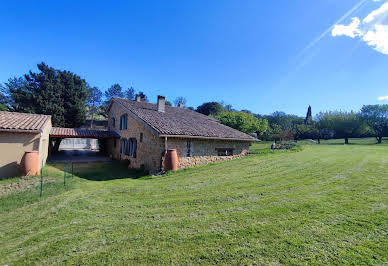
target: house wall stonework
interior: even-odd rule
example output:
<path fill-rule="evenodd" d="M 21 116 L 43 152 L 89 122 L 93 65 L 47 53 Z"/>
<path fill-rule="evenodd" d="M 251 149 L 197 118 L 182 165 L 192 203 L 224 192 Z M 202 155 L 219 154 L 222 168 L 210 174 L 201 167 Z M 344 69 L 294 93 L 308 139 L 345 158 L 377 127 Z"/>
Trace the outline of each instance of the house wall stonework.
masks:
<path fill-rule="evenodd" d="M 156 172 L 161 169 L 161 160 L 164 149 L 164 144 L 159 137 L 155 136 L 144 124 L 131 117 L 126 110 L 116 103 L 113 103 L 109 112 L 109 120 L 108 125 L 110 130 L 114 130 L 118 132 L 123 139 L 136 138 L 137 142 L 136 158 L 124 154 L 120 154 L 120 140 L 109 140 L 107 149 L 108 153 L 115 159 L 122 160 L 128 159 L 130 162 L 130 167 L 137 168 L 143 167 L 150 172 Z M 120 130 L 120 115 L 128 114 L 127 130 Z M 113 116 L 115 119 L 115 127 L 113 127 L 112 122 Z M 142 132 L 142 143 L 139 139 Z M 114 141 L 116 141 L 116 147 L 114 147 Z"/>
<path fill-rule="evenodd" d="M 187 168 L 210 163 L 215 162 L 221 161 L 230 160 L 243 157 L 248 153 L 249 147 L 249 142 L 236 141 L 220 140 L 191 139 L 190 139 L 170 138 L 167 140 L 168 145 L 168 149 L 176 149 L 178 157 L 178 169 Z M 217 149 L 233 149 L 233 155 L 229 156 L 218 156 Z M 189 152 L 187 142 L 190 141 L 190 150 Z"/>

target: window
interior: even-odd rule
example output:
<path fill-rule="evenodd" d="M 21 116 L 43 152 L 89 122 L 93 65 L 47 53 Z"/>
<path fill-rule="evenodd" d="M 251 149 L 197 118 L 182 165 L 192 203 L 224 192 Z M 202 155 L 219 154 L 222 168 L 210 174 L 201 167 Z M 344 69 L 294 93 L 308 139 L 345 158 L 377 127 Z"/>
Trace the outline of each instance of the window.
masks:
<path fill-rule="evenodd" d="M 112 127 L 115 128 L 115 118 L 113 116 L 112 121 Z"/>
<path fill-rule="evenodd" d="M 134 138 L 129 138 L 131 139 L 121 139 L 120 144 L 120 153 L 123 154 L 136 158 L 137 142 L 138 141 Z"/>
<path fill-rule="evenodd" d="M 186 143 L 185 148 L 186 152 L 184 153 L 186 153 L 186 157 L 192 157 L 192 144 L 191 140 L 187 140 Z"/>
<path fill-rule="evenodd" d="M 217 154 L 219 156 L 232 156 L 233 154 L 233 150 L 235 149 L 229 148 L 216 148 Z"/>
<path fill-rule="evenodd" d="M 143 140 L 143 133 L 140 133 L 140 141 L 142 144 Z"/>
<path fill-rule="evenodd" d="M 126 130 L 127 128 L 127 124 L 128 116 L 129 115 L 125 114 L 121 116 L 120 117 L 120 130 Z"/>

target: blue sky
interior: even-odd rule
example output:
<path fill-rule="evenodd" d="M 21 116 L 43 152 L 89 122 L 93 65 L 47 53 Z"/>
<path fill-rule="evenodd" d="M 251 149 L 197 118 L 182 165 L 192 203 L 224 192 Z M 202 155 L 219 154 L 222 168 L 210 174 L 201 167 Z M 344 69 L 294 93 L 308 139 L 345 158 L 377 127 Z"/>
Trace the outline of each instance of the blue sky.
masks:
<path fill-rule="evenodd" d="M 346 110 L 357 110 L 364 104 L 385 103 L 377 98 L 388 95 L 388 65 L 387 22 L 388 12 L 382 8 L 387 0 L 315 0 L 241 1 L 237 0 L 155 1 L 9 1 L 0 1 L 1 26 L 0 31 L 0 82 L 36 69 L 36 64 L 42 61 L 56 68 L 69 70 L 86 79 L 89 84 L 104 90 L 114 83 L 127 87 L 134 85 L 135 89 L 144 91 L 153 102 L 159 93 L 171 100 L 178 96 L 185 96 L 189 106 L 197 106 L 206 101 L 223 101 L 238 109 L 248 109 L 256 113 L 267 114 L 277 110 L 303 115 L 310 103 L 314 112 L 337 109 Z M 375 22 L 363 24 L 363 19 L 371 15 Z M 360 18 L 358 25 L 354 18 Z M 377 24 L 383 26 L 374 30 Z"/>

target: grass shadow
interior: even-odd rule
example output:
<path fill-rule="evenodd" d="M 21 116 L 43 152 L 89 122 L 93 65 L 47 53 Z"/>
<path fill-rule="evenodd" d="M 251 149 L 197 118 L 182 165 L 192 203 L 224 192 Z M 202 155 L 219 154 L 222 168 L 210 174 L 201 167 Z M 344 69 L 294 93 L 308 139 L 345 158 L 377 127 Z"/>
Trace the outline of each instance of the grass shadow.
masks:
<path fill-rule="evenodd" d="M 66 174 L 70 176 L 73 171 L 73 175 L 80 178 L 92 181 L 105 181 L 119 179 L 138 179 L 146 176 L 143 170 L 135 169 L 128 169 L 126 161 L 110 161 L 108 162 L 101 162 L 79 163 L 67 163 L 50 163 L 50 165 L 62 171 L 66 171 Z"/>

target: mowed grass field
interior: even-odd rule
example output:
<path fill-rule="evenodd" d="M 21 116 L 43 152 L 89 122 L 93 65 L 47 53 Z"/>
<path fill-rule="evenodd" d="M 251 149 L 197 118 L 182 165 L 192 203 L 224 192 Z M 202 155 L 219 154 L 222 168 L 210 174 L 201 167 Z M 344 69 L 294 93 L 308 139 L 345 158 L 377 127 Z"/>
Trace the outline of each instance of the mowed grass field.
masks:
<path fill-rule="evenodd" d="M 67 186 L 63 187 L 63 165 L 48 165 L 44 172 L 51 177 L 51 182 L 46 185 L 43 197 L 39 199 L 39 188 L 35 187 L 5 195 L 0 197 L 0 265 L 67 264 L 279 264 L 388 264 L 388 145 L 374 145 L 374 139 L 363 140 L 352 140 L 353 145 L 342 145 L 342 141 L 324 142 L 320 145 L 305 145 L 300 152 L 263 152 L 271 143 L 256 144 L 251 148 L 255 154 L 241 159 L 204 166 L 156 177 L 143 176 L 136 172 L 129 172 L 119 163 L 107 164 L 75 165 L 75 177 L 67 179 Z M 0 186 L 9 185 L 10 181 L 1 181 Z"/>

